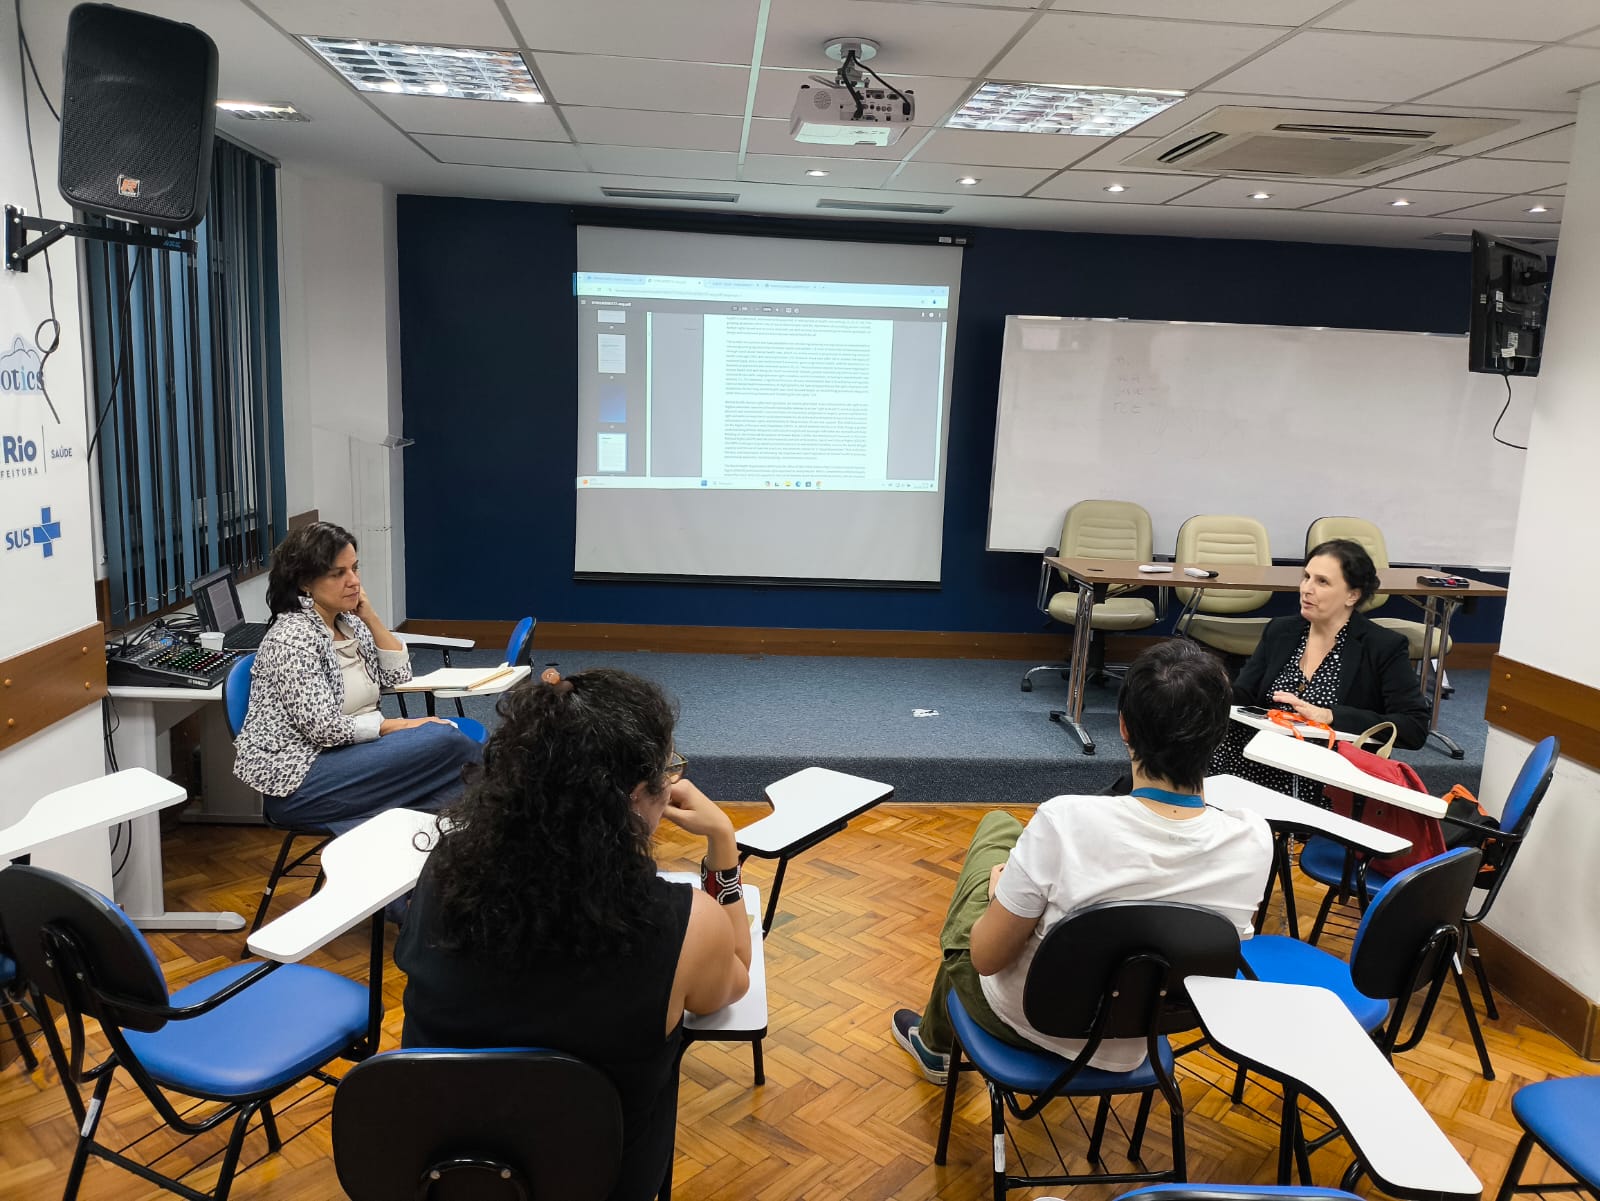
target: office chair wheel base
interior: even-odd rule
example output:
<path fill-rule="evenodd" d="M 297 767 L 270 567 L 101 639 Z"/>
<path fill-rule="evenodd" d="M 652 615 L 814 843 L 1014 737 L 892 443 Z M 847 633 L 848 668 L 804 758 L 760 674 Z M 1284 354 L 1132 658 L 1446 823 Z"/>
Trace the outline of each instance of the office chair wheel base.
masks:
<path fill-rule="evenodd" d="M 1033 691 L 1031 680 L 1024 678 L 1021 682 L 1021 691 L 1025 693 L 1030 693 Z"/>

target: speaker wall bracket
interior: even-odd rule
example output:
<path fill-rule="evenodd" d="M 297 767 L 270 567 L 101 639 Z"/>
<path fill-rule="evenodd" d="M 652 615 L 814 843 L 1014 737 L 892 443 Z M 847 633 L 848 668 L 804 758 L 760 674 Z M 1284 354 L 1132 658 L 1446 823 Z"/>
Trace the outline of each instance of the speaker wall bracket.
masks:
<path fill-rule="evenodd" d="M 28 269 L 28 261 L 62 239 L 72 237 L 191 254 L 197 249 L 195 239 L 131 229 L 96 226 L 28 216 L 17 206 L 5 205 L 5 266 L 7 270 L 25 273 Z M 41 235 L 30 242 L 28 238 L 29 231 Z"/>

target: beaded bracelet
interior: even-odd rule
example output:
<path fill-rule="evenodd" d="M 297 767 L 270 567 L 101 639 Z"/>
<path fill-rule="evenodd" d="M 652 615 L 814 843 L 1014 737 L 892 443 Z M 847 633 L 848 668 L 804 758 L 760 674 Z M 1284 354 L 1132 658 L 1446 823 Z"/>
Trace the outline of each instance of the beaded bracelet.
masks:
<path fill-rule="evenodd" d="M 721 905 L 729 905 L 742 901 L 741 869 L 739 864 L 724 870 L 712 870 L 703 858 L 701 866 L 701 879 L 703 890 Z"/>

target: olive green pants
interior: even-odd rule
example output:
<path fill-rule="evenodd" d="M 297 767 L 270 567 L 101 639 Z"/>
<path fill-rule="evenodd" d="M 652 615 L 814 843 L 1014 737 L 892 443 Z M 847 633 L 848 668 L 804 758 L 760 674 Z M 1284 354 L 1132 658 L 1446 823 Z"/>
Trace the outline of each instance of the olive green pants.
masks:
<path fill-rule="evenodd" d="M 952 988 L 970 1017 L 986 1032 L 1013 1046 L 1037 1050 L 995 1015 L 982 991 L 979 974 L 972 963 L 970 951 L 972 929 L 989 904 L 988 886 L 992 867 L 1004 863 L 1021 836 L 1023 825 L 1008 813 L 994 811 L 982 818 L 969 846 L 940 937 L 942 960 L 921 1018 L 919 1036 L 924 1046 L 937 1053 L 950 1053 L 953 1042 L 947 999 Z"/>

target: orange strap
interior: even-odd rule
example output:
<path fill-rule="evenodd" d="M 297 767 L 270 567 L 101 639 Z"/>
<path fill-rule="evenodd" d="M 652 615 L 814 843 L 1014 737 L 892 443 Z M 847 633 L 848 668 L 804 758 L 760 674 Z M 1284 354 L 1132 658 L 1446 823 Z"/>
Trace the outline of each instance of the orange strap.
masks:
<path fill-rule="evenodd" d="M 1274 709 L 1269 712 L 1268 717 L 1271 722 L 1284 727 L 1298 739 L 1305 740 L 1307 730 L 1318 736 L 1326 735 L 1327 745 L 1331 750 L 1335 746 L 1336 738 L 1332 727 L 1324 723 L 1307 718 L 1291 710 Z"/>

